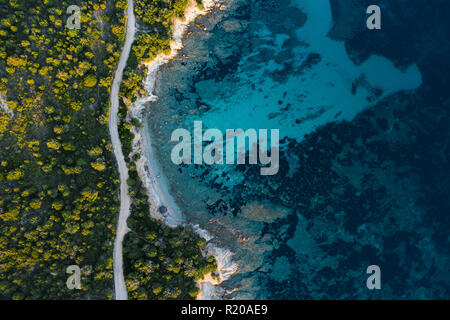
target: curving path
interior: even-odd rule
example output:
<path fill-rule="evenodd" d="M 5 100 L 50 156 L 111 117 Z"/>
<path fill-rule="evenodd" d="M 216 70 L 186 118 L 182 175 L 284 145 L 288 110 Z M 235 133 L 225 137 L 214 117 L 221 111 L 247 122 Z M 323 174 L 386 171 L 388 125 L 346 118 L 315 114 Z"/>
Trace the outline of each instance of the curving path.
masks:
<path fill-rule="evenodd" d="M 131 201 L 128 192 L 128 187 L 127 183 L 128 175 L 128 171 L 122 150 L 121 142 L 119 137 L 118 128 L 119 92 L 121 81 L 122 83 L 123 72 L 127 62 L 132 45 L 135 39 L 136 26 L 133 0 L 127 0 L 128 5 L 126 13 L 127 17 L 126 36 L 125 41 L 114 77 L 111 89 L 110 98 L 110 105 L 109 128 L 114 154 L 116 158 L 120 175 L 120 209 L 113 254 L 114 264 L 114 273 L 115 295 L 115 300 L 127 300 L 127 291 L 123 271 L 122 241 L 125 235 L 129 230 L 126 223 L 128 217 L 130 213 L 130 207 Z"/>

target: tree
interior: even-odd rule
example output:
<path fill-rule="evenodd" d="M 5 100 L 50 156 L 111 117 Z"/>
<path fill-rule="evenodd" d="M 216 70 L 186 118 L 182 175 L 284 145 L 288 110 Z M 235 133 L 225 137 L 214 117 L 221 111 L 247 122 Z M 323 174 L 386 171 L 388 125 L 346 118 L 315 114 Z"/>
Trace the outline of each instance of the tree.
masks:
<path fill-rule="evenodd" d="M 85 86 L 91 88 L 89 87 L 94 87 L 97 83 L 97 79 L 94 75 L 90 75 L 85 78 L 84 83 Z"/>

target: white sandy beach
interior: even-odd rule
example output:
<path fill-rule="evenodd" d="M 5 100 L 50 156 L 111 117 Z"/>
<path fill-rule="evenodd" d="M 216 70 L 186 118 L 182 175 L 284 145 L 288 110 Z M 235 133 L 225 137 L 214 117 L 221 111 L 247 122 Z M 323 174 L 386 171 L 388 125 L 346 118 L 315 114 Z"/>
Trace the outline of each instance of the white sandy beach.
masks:
<path fill-rule="evenodd" d="M 184 19 L 176 19 L 174 23 L 173 40 L 171 44 L 171 51 L 169 55 L 160 54 L 153 60 L 145 65 L 147 69 L 147 75 L 144 83 L 144 87 L 148 95 L 140 99 L 130 107 L 129 116 L 141 120 L 142 126 L 138 128 L 133 128 L 132 132 L 136 135 L 133 142 L 133 154 L 140 152 L 141 156 L 136 165 L 138 173 L 146 188 L 151 203 L 150 214 L 153 218 L 159 219 L 169 226 L 174 227 L 184 223 L 184 218 L 182 212 L 169 192 L 168 184 L 153 154 L 150 132 L 145 114 L 146 103 L 156 101 L 157 97 L 153 94 L 158 70 L 177 55 L 178 51 L 183 47 L 182 38 L 189 24 L 193 22 L 195 18 L 206 13 L 215 6 L 220 6 L 225 1 L 203 0 L 204 10 L 200 10 L 192 0 L 185 12 Z M 215 299 L 219 298 L 221 290 L 218 286 L 221 282 L 227 279 L 238 270 L 238 265 L 232 260 L 233 254 L 229 250 L 216 247 L 210 241 L 206 247 L 205 255 L 213 255 L 216 259 L 218 267 L 218 279 L 208 276 L 197 284 L 200 290 L 198 299 Z M 208 241 L 212 240 L 212 237 L 198 226 L 193 226 L 197 233 Z M 163 205 L 167 211 L 157 210 Z"/>

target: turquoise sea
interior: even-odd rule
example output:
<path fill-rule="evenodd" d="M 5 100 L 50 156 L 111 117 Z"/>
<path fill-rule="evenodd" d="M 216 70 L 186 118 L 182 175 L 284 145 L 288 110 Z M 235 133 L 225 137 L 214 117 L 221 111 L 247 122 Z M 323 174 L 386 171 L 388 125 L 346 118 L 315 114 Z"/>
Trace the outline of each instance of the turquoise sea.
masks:
<path fill-rule="evenodd" d="M 171 192 L 187 220 L 209 231 L 219 246 L 232 250 L 240 271 L 221 285 L 228 290 L 227 298 L 291 299 L 376 298 L 420 298 L 443 297 L 448 293 L 448 234 L 436 229 L 436 223 L 448 224 L 448 218 L 437 215 L 428 220 L 430 210 L 448 210 L 448 201 L 432 202 L 422 190 L 432 183 L 422 176 L 420 160 L 432 156 L 424 150 L 432 145 L 420 137 L 420 110 L 427 112 L 427 95 L 437 95 L 424 90 L 432 73 L 421 66 L 422 56 L 396 60 L 391 51 L 402 52 L 403 48 L 392 49 L 384 45 L 393 35 L 387 33 L 367 40 L 366 20 L 347 31 L 341 6 L 330 0 L 229 1 L 226 10 L 218 10 L 198 19 L 186 35 L 184 50 L 159 72 L 155 94 L 160 98 L 148 108 L 148 121 L 156 156 L 169 183 Z M 171 151 L 175 144 L 169 141 L 173 130 L 182 127 L 192 132 L 194 121 L 202 121 L 204 129 L 280 129 L 280 170 L 275 176 L 260 176 L 258 165 L 175 165 L 171 160 Z M 383 272 L 383 291 L 371 291 L 366 288 L 366 267 L 378 264 Z M 365 20 L 365 6 L 352 4 L 348 10 L 359 10 Z M 402 19 L 417 19 L 415 10 Z M 382 51 L 376 41 L 384 41 Z M 448 164 L 443 163 L 441 169 L 448 170 Z M 436 129 L 444 125 L 437 120 Z"/>

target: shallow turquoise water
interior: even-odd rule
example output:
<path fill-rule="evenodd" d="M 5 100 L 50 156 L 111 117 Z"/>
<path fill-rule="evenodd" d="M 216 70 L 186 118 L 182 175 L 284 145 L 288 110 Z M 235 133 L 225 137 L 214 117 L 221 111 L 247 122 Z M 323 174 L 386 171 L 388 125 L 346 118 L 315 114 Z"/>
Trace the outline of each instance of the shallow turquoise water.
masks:
<path fill-rule="evenodd" d="M 290 50 L 295 54 L 289 61 L 283 60 L 275 62 L 272 56 L 266 56 L 263 62 L 255 63 L 251 59 L 257 55 L 261 55 L 262 50 L 271 49 L 274 55 L 284 50 L 283 45 L 290 36 L 283 33 L 272 33 L 262 21 L 252 21 L 253 25 L 250 29 L 255 42 L 261 41 L 261 46 L 255 45 L 249 54 L 240 59 L 237 72 L 224 79 L 206 80 L 195 83 L 195 87 L 202 101 L 210 106 L 211 110 L 200 118 L 206 127 L 221 129 L 224 133 L 226 129 L 247 128 L 280 129 L 280 138 L 289 137 L 301 141 L 305 134 L 311 133 L 318 127 L 332 121 L 351 120 L 361 111 L 373 105 L 388 95 L 401 90 L 410 90 L 418 88 L 421 83 L 421 72 L 415 64 L 404 71 L 397 69 L 392 62 L 382 56 L 374 56 L 360 65 L 356 65 L 350 59 L 344 47 L 344 43 L 332 40 L 326 36 L 332 25 L 330 4 L 328 0 L 297 0 L 290 3 L 303 11 L 308 16 L 305 25 L 295 30 L 295 34 L 301 42 Z M 282 82 L 267 75 L 276 72 L 285 72 L 283 64 L 288 62 L 292 63 L 290 68 L 299 70 L 287 74 Z M 311 54 L 317 55 L 320 60 L 309 68 L 303 68 Z M 186 117 L 186 126 L 198 119 L 198 116 Z M 356 92 L 352 93 L 352 86 L 356 83 L 361 83 Z"/>
<path fill-rule="evenodd" d="M 401 265 L 415 264 L 426 245 L 410 248 L 405 243 L 414 243 L 403 234 L 415 232 L 421 219 L 410 216 L 410 212 L 421 212 L 417 199 L 420 193 L 413 174 L 405 175 L 410 165 L 406 160 L 397 160 L 403 154 L 395 148 L 386 152 L 393 140 L 400 140 L 412 133 L 398 132 L 399 128 L 408 128 L 387 111 L 398 108 L 400 97 L 413 95 L 422 84 L 422 72 L 416 64 L 400 69 L 384 56 L 374 55 L 358 65 L 348 55 L 344 43 L 330 39 L 327 35 L 332 25 L 329 0 L 257 1 L 244 0 L 238 6 L 199 20 L 207 29 L 192 27 L 182 53 L 160 72 L 157 87 L 158 102 L 151 106 L 149 116 L 150 128 L 161 166 L 170 184 L 171 191 L 188 221 L 199 224 L 213 235 L 218 244 L 233 251 L 241 271 L 223 284 L 225 288 L 240 288 L 228 296 L 236 298 L 362 298 L 370 296 L 364 285 L 366 277 L 365 268 L 371 264 L 385 262 L 384 268 L 392 273 L 400 268 L 389 264 L 393 252 L 403 252 Z M 279 129 L 281 142 L 280 174 L 262 178 L 256 165 L 174 165 L 169 159 L 174 143 L 170 143 L 170 135 L 177 127 L 192 130 L 194 121 L 202 121 L 204 128 L 233 129 Z M 393 292 L 403 289 L 401 275 L 392 287 L 377 297 L 407 297 Z M 378 137 L 372 123 L 379 124 L 384 130 Z M 408 281 L 413 284 L 417 279 L 412 275 Z"/>

